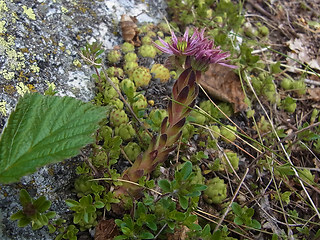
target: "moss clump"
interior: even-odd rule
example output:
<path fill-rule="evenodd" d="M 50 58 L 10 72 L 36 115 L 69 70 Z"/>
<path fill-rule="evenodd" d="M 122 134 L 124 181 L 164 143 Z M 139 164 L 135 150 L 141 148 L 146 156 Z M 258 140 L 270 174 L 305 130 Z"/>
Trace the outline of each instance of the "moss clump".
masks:
<path fill-rule="evenodd" d="M 188 118 L 189 121 L 192 122 L 202 125 L 204 125 L 206 120 L 206 117 L 204 115 L 197 111 L 193 110 L 190 112 L 190 116 Z"/>
<path fill-rule="evenodd" d="M 152 38 L 149 36 L 147 35 L 143 37 L 141 41 L 143 45 L 151 45 L 152 43 Z"/>
<path fill-rule="evenodd" d="M 117 50 L 113 50 L 109 52 L 107 56 L 108 61 L 113 64 L 119 62 L 121 58 L 121 52 Z"/>
<path fill-rule="evenodd" d="M 141 87 L 146 86 L 148 85 L 150 81 L 152 76 L 151 77 L 150 71 L 149 69 L 141 66 L 134 69 L 130 77 L 130 79 L 134 81 L 136 87 Z"/>
<path fill-rule="evenodd" d="M 127 115 L 124 110 L 116 109 L 115 109 L 110 113 L 110 117 L 109 118 L 111 126 L 112 126 L 116 127 L 122 125 L 120 124 L 125 124 L 129 122 L 128 116 Z"/>
<path fill-rule="evenodd" d="M 225 138 L 229 140 L 227 140 L 224 139 L 225 142 L 231 141 L 232 142 L 236 140 L 236 136 L 234 132 L 236 131 L 236 127 L 234 126 L 228 125 L 226 126 L 222 126 L 220 129 L 221 135 L 225 137 Z"/>
<path fill-rule="evenodd" d="M 141 148 L 138 144 L 134 142 L 130 142 L 124 147 L 124 151 L 129 159 L 132 161 L 133 161 L 137 158 L 141 151 Z"/>
<path fill-rule="evenodd" d="M 160 79 L 160 80 L 162 83 L 167 82 L 170 78 L 170 74 L 169 69 L 168 69 L 161 64 L 154 64 L 151 69 L 151 73 L 153 74 L 156 79 Z"/>
<path fill-rule="evenodd" d="M 134 95 L 136 89 L 135 85 L 133 81 L 127 78 L 123 80 L 122 80 L 120 84 L 119 85 L 122 92 L 128 96 L 126 97 L 132 98 Z"/>
<path fill-rule="evenodd" d="M 126 42 L 121 46 L 121 47 L 122 52 L 125 53 L 134 52 L 135 48 L 133 44 Z"/>
<path fill-rule="evenodd" d="M 238 170 L 239 166 L 239 158 L 236 153 L 230 150 L 226 150 L 225 153 L 228 159 L 228 161 L 223 155 L 222 161 L 224 165 L 228 171 L 228 172 L 232 173 L 233 171 L 228 162 L 229 159 L 229 161 L 232 166 L 234 170 Z"/>
<path fill-rule="evenodd" d="M 121 125 L 115 128 L 115 134 L 119 136 L 125 141 L 131 140 L 136 134 L 136 133 L 132 125 L 130 124 L 121 124 Z"/>
<path fill-rule="evenodd" d="M 103 93 L 105 103 L 108 104 L 110 103 L 110 100 L 118 97 L 118 94 L 116 90 L 111 86 L 107 86 L 105 89 L 104 94 Z"/>
<path fill-rule="evenodd" d="M 124 76 L 124 74 L 123 69 L 116 67 L 110 67 L 107 69 L 107 73 L 109 77 L 114 77 L 123 78 Z"/>
<path fill-rule="evenodd" d="M 206 202 L 210 204 L 215 203 L 213 204 L 218 204 L 222 203 L 223 200 L 226 199 L 227 195 L 227 186 L 224 182 L 223 180 L 218 177 L 216 177 L 210 180 L 206 183 L 207 187 L 207 188 L 204 192 L 203 197 Z"/>
<path fill-rule="evenodd" d="M 133 71 L 134 69 L 138 67 L 138 63 L 137 62 L 129 61 L 130 62 L 126 62 L 123 67 L 123 68 L 126 73 L 126 74 L 130 75 Z"/>
<path fill-rule="evenodd" d="M 127 53 L 124 57 L 125 62 L 136 62 L 138 58 L 136 54 L 134 52 L 131 52 Z"/>
<path fill-rule="evenodd" d="M 139 111 L 143 110 L 148 107 L 147 106 L 148 104 L 146 99 L 144 95 L 140 94 L 135 97 L 135 101 L 132 105 L 133 112 L 134 111 L 137 115 L 139 112 Z"/>
<path fill-rule="evenodd" d="M 150 45 L 146 45 L 148 44 L 144 45 L 143 45 L 139 48 L 138 52 L 142 57 L 146 57 L 155 58 L 155 57 L 157 53 L 156 48 L 154 46 Z"/>

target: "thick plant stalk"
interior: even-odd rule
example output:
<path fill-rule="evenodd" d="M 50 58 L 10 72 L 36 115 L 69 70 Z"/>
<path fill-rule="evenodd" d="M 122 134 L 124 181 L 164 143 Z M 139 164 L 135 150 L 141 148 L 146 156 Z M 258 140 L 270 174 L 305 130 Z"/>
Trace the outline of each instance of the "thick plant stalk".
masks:
<path fill-rule="evenodd" d="M 195 104 L 195 100 L 199 91 L 196 81 L 200 76 L 200 72 L 197 72 L 189 68 L 184 70 L 174 84 L 172 91 L 172 99 L 168 105 L 168 116 L 162 122 L 159 134 L 153 137 L 147 150 L 136 159 L 133 165 L 124 172 L 122 178 L 133 182 L 137 182 L 143 176 L 150 174 L 158 165 L 166 160 L 170 152 L 171 152 L 177 147 L 176 143 L 182 134 L 182 129 L 186 121 L 186 118 Z M 140 188 L 135 185 L 126 183 L 116 190 L 116 195 L 124 194 L 128 194 L 135 196 L 140 192 Z"/>

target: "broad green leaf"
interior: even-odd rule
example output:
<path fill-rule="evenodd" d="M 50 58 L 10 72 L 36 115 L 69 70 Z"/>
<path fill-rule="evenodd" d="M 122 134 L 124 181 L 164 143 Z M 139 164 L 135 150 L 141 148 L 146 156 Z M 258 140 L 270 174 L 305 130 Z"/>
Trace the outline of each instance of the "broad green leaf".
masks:
<path fill-rule="evenodd" d="M 143 232 L 138 236 L 142 239 L 154 239 L 154 235 L 152 233 L 144 231 L 145 232 Z"/>
<path fill-rule="evenodd" d="M 104 207 L 104 203 L 101 201 L 96 201 L 94 205 L 96 209 L 97 208 L 100 209 L 98 208 L 103 208 Z"/>
<path fill-rule="evenodd" d="M 168 221 L 167 223 L 169 228 L 172 230 L 175 228 L 175 225 L 173 221 Z"/>
<path fill-rule="evenodd" d="M 252 227 L 256 229 L 261 229 L 261 225 L 258 221 L 254 219 L 254 221 L 253 219 L 251 225 L 250 223 L 251 227 Z"/>
<path fill-rule="evenodd" d="M 238 225 L 242 225 L 243 223 L 243 221 L 240 217 L 236 216 L 234 220 L 234 223 Z"/>
<path fill-rule="evenodd" d="M 121 231 L 126 235 L 130 236 L 132 232 L 130 228 L 123 226 L 125 227 L 121 227 Z"/>
<path fill-rule="evenodd" d="M 10 115 L 7 125 L 2 134 L 0 140 L 0 183 L 9 183 L 18 181 L 22 176 L 33 173 L 38 168 L 48 164 L 58 162 L 77 155 L 80 149 L 93 141 L 93 133 L 98 127 L 98 123 L 105 117 L 106 111 L 104 108 L 95 106 L 90 103 L 84 103 L 71 97 L 44 96 L 37 93 L 25 94 L 18 102 L 15 110 Z"/>
<path fill-rule="evenodd" d="M 220 230 L 218 230 L 214 232 L 212 236 L 212 239 L 219 240 L 223 239 L 222 238 L 222 231 Z"/>
<path fill-rule="evenodd" d="M 202 229 L 200 225 L 193 223 L 189 225 L 188 224 L 188 228 L 191 230 L 196 231 L 201 231 L 201 229 Z"/>
<path fill-rule="evenodd" d="M 185 180 L 189 177 L 192 172 L 192 166 L 191 162 L 187 161 L 189 162 L 185 162 L 181 170 L 180 169 L 181 176 L 182 174 L 182 179 Z"/>
<path fill-rule="evenodd" d="M 202 231 L 201 236 L 206 236 L 210 234 L 211 228 L 209 224 L 206 224 Z"/>
<path fill-rule="evenodd" d="M 313 239 L 315 240 L 320 238 L 320 228 L 315 235 Z"/>
<path fill-rule="evenodd" d="M 179 201 L 180 205 L 184 210 L 188 208 L 188 198 L 185 197 L 181 195 L 179 195 Z"/>
<path fill-rule="evenodd" d="M 81 220 L 82 222 L 83 216 L 81 213 L 76 213 L 75 212 L 73 222 L 76 224 L 78 224 Z"/>
<path fill-rule="evenodd" d="M 166 193 L 166 192 L 170 192 L 171 190 L 171 185 L 169 181 L 165 179 L 160 179 L 162 180 L 159 180 L 158 184 L 161 189 Z"/>
<path fill-rule="evenodd" d="M 236 215 L 241 215 L 242 213 L 242 208 L 241 207 L 238 203 L 234 202 L 233 202 L 231 206 L 231 207 L 233 211 Z"/>
<path fill-rule="evenodd" d="M 88 206 L 87 206 L 85 210 L 87 213 L 92 213 L 96 212 L 96 207 L 92 205 Z"/>
<path fill-rule="evenodd" d="M 84 212 L 83 217 L 83 219 L 85 223 L 89 223 L 89 213 L 88 212 Z"/>
<path fill-rule="evenodd" d="M 254 209 L 252 208 L 248 208 L 245 213 L 246 218 L 250 218 L 251 219 L 254 214 Z"/>
<path fill-rule="evenodd" d="M 118 235 L 120 236 L 116 236 L 114 239 L 114 240 L 118 240 L 127 239 L 127 236 L 123 235 Z"/>

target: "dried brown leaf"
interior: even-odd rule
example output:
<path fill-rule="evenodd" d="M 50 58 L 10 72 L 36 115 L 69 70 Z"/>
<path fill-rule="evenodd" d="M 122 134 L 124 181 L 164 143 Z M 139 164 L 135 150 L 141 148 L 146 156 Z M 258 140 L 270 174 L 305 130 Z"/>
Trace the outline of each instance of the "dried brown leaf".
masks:
<path fill-rule="evenodd" d="M 110 219 L 106 220 L 100 220 L 98 224 L 95 229 L 95 234 L 94 239 L 97 240 L 111 240 L 116 236 L 120 233 L 119 232 L 116 224 L 115 223 L 114 219 Z"/>
<path fill-rule="evenodd" d="M 308 88 L 307 91 L 308 92 L 310 96 L 309 95 L 310 99 L 317 101 L 320 101 L 320 88 Z"/>
<path fill-rule="evenodd" d="M 242 89 L 239 77 L 234 73 L 232 69 L 228 68 L 228 67 L 217 64 L 211 64 L 208 70 L 201 77 L 199 82 L 202 87 L 208 92 L 210 96 L 216 99 L 223 101 L 228 102 L 232 104 L 235 112 L 246 110 L 247 106 L 244 101 L 245 97 Z"/>

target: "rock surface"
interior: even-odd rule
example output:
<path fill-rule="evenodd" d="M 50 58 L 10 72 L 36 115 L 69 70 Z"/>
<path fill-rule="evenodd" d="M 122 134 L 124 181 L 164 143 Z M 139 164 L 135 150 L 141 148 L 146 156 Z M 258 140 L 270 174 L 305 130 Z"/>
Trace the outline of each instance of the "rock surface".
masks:
<path fill-rule="evenodd" d="M 84 101 L 90 101 L 94 95 L 94 82 L 90 77 L 93 72 L 87 67 L 81 66 L 81 60 L 78 51 L 87 41 L 92 42 L 97 40 L 101 42 L 105 48 L 110 49 L 122 43 L 119 23 L 122 13 L 137 17 L 139 22 L 158 22 L 165 13 L 165 0 L 147 0 L 143 1 L 133 0 L 41 0 L 33 1 L 23 0 L 19 1 L 5 0 L 0 0 L 0 132 L 3 129 L 8 116 L 13 109 L 21 93 L 28 91 L 37 91 L 43 93 L 48 87 L 48 83 L 54 83 L 58 95 L 75 97 Z M 75 197 L 72 191 L 76 168 L 83 157 L 79 156 L 62 163 L 44 167 L 34 174 L 23 178 L 20 183 L 5 185 L 0 185 L 0 239 L 54 239 L 54 235 L 49 235 L 46 227 L 33 232 L 30 227 L 18 228 L 16 223 L 9 220 L 10 215 L 19 210 L 19 192 L 21 188 L 26 188 L 33 198 L 44 194 L 52 203 L 51 211 L 56 211 L 59 216 L 65 216 L 69 211 L 64 202 L 65 199 Z"/>

